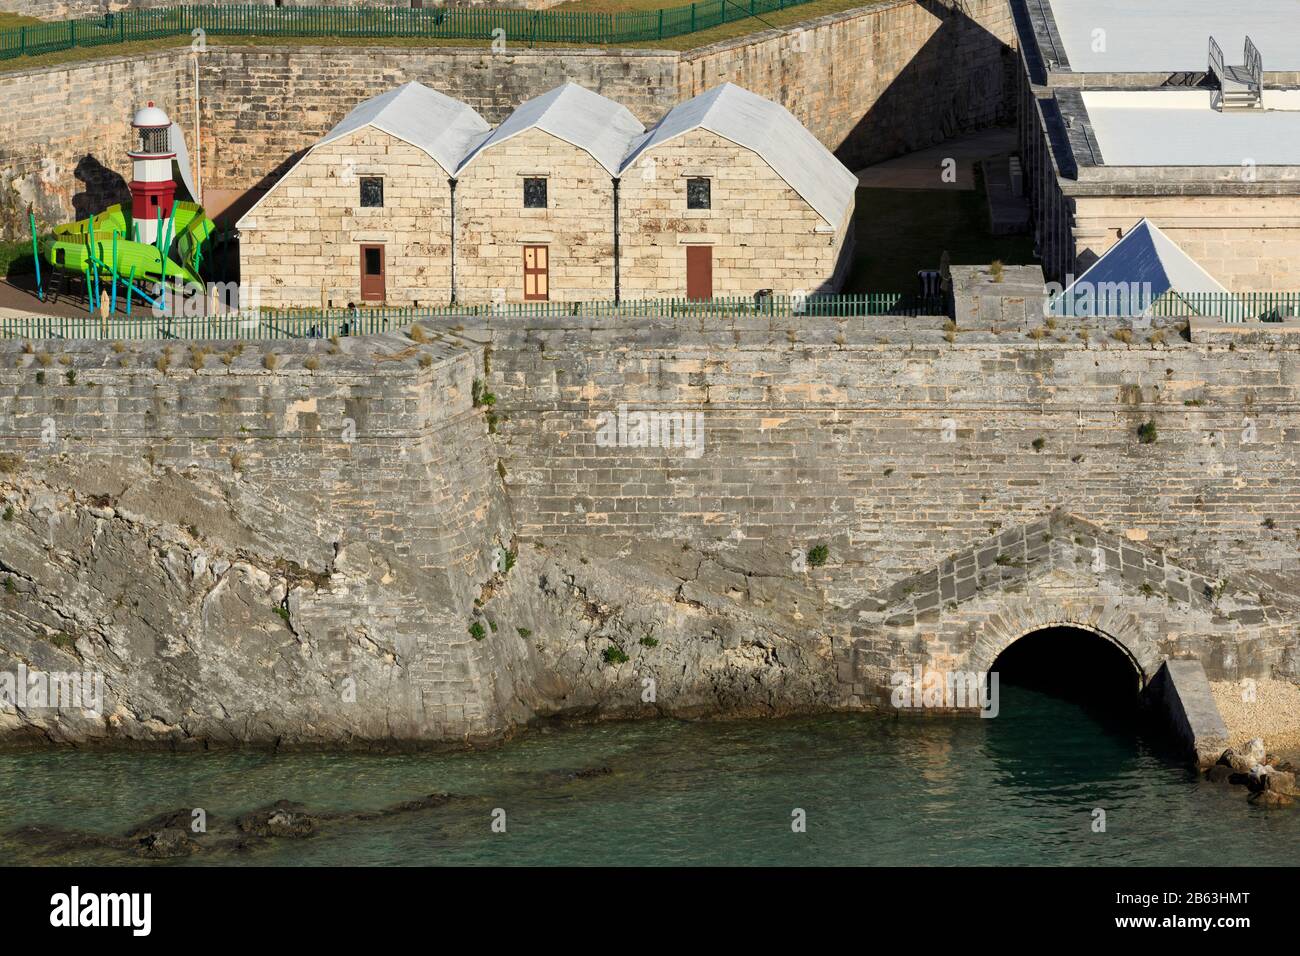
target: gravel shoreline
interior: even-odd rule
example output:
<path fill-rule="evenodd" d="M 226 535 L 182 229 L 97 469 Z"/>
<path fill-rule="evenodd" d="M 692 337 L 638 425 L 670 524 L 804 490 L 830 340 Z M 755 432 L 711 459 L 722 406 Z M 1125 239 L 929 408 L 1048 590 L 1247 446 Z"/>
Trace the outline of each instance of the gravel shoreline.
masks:
<path fill-rule="evenodd" d="M 1284 680 L 1263 679 L 1252 681 L 1233 681 L 1209 682 L 1215 702 L 1229 731 L 1231 748 L 1239 748 L 1252 738 L 1263 738 L 1270 752 L 1288 756 L 1300 754 L 1300 685 Z"/>

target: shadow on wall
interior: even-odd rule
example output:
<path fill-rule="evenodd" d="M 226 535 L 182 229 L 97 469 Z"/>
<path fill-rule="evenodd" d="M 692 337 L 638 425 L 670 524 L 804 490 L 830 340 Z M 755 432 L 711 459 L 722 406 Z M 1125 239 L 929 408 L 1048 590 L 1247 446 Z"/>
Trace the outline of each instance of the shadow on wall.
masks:
<path fill-rule="evenodd" d="M 82 191 L 71 197 L 75 218 L 79 220 L 101 212 L 108 206 L 117 203 L 130 203 L 130 191 L 126 180 L 119 174 L 105 166 L 92 155 L 85 155 L 76 165 L 73 176 L 82 186 Z"/>
<path fill-rule="evenodd" d="M 878 98 L 835 151 L 836 157 L 852 169 L 936 144 L 964 132 L 1010 123 L 1015 118 L 1017 58 L 1014 49 L 964 12 L 962 0 L 917 0 L 918 4 L 938 21 L 938 28 Z"/>

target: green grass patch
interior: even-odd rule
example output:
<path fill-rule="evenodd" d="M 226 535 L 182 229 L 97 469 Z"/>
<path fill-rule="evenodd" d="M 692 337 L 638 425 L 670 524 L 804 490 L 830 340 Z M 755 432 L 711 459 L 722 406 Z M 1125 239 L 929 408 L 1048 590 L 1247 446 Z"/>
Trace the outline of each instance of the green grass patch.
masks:
<path fill-rule="evenodd" d="M 34 265 L 31 241 L 29 237 L 22 240 L 0 241 L 0 276 L 11 276 L 23 274 L 30 274 L 34 272 Z"/>
<path fill-rule="evenodd" d="M 799 6 L 746 18 L 705 30 L 666 39 L 612 43 L 588 42 L 529 42 L 507 38 L 507 49 L 573 49 L 578 48 L 649 49 L 684 51 L 840 12 L 877 6 L 885 0 L 812 0 Z M 490 49 L 491 38 L 471 39 L 450 39 L 399 37 L 346 37 L 220 36 L 208 34 L 208 46 L 335 47 L 399 47 L 415 49 L 452 48 Z M 191 37 L 185 35 L 115 44 L 73 48 L 36 56 L 24 56 L 0 61 L 0 72 L 10 72 L 124 56 L 135 56 L 156 51 L 190 47 Z M 655 9 L 665 5 L 664 0 L 577 0 L 551 9 L 562 11 L 609 12 Z"/>
<path fill-rule="evenodd" d="M 0 30 L 4 30 L 13 29 L 25 26 L 37 25 L 43 23 L 40 19 L 33 17 L 10 12 L 0 12 Z"/>

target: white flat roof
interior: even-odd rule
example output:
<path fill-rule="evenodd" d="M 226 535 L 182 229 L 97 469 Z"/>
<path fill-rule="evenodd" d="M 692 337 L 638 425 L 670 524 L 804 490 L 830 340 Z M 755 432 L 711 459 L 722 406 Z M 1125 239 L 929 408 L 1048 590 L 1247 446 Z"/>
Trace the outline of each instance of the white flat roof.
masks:
<path fill-rule="evenodd" d="M 1144 92 L 1110 91 L 1084 91 L 1082 97 L 1104 166 L 1242 166 L 1249 161 L 1257 166 L 1300 165 L 1300 91 L 1264 90 L 1264 110 L 1218 112 L 1210 108 L 1210 90 L 1168 90 Z"/>
<path fill-rule="evenodd" d="M 1265 71 L 1300 70 L 1300 0 L 1048 0 L 1073 72 L 1171 72 L 1205 70 L 1208 65 L 1208 39 L 1212 34 L 1221 47 L 1227 64 L 1241 64 L 1245 37 L 1249 35 L 1261 53 Z"/>

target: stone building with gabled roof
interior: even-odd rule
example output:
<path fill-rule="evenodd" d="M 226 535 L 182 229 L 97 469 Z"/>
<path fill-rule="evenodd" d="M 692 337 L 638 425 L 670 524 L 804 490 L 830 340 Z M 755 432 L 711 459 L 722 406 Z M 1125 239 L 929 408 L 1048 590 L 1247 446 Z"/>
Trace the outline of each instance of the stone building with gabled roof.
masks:
<path fill-rule="evenodd" d="M 857 178 L 783 106 L 726 82 L 673 108 L 638 141 L 622 165 L 620 199 L 620 292 L 624 298 L 749 296 L 763 288 L 782 294 L 839 291 L 852 254 L 851 228 Z"/>
<path fill-rule="evenodd" d="M 458 300 L 468 302 L 511 302 L 607 299 L 614 298 L 616 181 L 622 161 L 645 128 L 625 107 L 571 82 L 522 104 L 471 152 L 457 172 L 456 264 Z"/>
<path fill-rule="evenodd" d="M 443 304 L 452 293 L 452 177 L 468 153 L 491 132 L 489 124 L 471 107 L 413 81 L 360 104 L 318 142 L 239 219 L 241 284 L 253 287 L 263 306 L 342 306 L 368 303 Z"/>
<path fill-rule="evenodd" d="M 780 294 L 838 290 L 849 261 L 856 178 L 783 107 L 726 83 L 674 108 L 649 131 L 622 105 L 569 82 L 522 104 L 494 130 L 468 106 L 413 82 L 360 104 L 314 146 L 240 219 L 242 280 L 269 306 L 427 305 L 738 296 L 770 289 Z"/>

